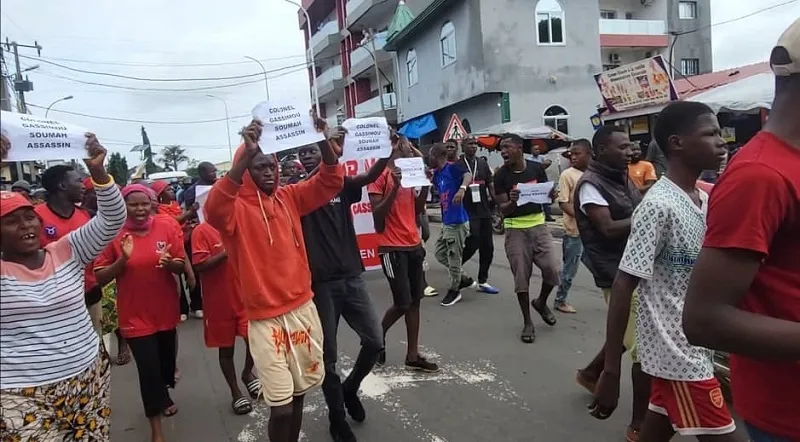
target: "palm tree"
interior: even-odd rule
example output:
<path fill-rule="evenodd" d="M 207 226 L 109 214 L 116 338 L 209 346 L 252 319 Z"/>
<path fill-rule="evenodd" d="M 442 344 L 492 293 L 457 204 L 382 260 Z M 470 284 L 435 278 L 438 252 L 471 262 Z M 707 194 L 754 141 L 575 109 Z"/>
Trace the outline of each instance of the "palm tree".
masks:
<path fill-rule="evenodd" d="M 160 161 L 167 169 L 178 172 L 180 163 L 188 162 L 189 158 L 186 154 L 186 150 L 179 145 L 167 145 L 162 151 Z"/>

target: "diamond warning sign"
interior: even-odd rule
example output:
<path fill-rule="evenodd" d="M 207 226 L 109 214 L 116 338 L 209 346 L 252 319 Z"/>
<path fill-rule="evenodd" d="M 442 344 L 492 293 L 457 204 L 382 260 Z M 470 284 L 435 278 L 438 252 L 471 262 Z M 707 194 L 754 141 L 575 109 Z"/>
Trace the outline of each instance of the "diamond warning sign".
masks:
<path fill-rule="evenodd" d="M 464 127 L 460 119 L 457 114 L 453 114 L 449 123 L 447 129 L 444 134 L 443 141 L 444 142 L 450 139 L 461 140 L 467 136 L 467 132 Z"/>

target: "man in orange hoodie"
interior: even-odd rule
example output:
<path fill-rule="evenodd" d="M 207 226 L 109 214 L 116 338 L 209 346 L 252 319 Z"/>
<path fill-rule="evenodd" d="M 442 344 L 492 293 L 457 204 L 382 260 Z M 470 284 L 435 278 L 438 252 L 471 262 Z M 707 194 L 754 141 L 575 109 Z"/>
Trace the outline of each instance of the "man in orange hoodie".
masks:
<path fill-rule="evenodd" d="M 327 140 L 319 142 L 323 163 L 314 177 L 294 185 L 279 186 L 278 160 L 275 155 L 262 153 L 258 144 L 262 128 L 261 122 L 254 120 L 243 132 L 244 143 L 236 153 L 233 166 L 226 176 L 216 182 L 209 194 L 205 205 L 209 224 L 219 231 L 232 266 L 237 269 L 239 289 L 249 323 L 248 332 L 251 351 L 267 404 L 271 407 L 268 434 L 271 442 L 297 442 L 300 432 L 304 395 L 311 389 L 321 384 L 324 378 L 322 343 L 323 335 L 318 314 L 312 299 L 311 278 L 300 218 L 329 202 L 343 188 L 344 170 Z M 324 121 L 318 119 L 316 125 L 319 132 L 326 129 Z"/>

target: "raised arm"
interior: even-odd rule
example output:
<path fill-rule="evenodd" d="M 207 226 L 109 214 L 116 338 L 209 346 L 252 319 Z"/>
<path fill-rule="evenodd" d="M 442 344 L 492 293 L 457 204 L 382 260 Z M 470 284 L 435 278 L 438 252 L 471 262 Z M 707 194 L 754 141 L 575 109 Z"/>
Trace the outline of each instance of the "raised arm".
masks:
<path fill-rule="evenodd" d="M 67 239 L 78 261 L 84 266 L 97 257 L 119 232 L 124 224 L 126 217 L 126 210 L 124 200 L 112 177 L 108 175 L 103 165 L 106 154 L 105 148 L 100 145 L 94 134 L 87 134 L 87 140 L 86 144 L 89 158 L 84 160 L 91 177 L 96 192 L 98 209 L 97 215 L 86 224 L 67 235 Z"/>

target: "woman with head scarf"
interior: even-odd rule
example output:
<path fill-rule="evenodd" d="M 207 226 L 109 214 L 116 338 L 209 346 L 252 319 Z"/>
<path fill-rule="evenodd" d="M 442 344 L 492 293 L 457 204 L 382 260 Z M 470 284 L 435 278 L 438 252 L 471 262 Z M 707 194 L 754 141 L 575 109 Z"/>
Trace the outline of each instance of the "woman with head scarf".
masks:
<path fill-rule="evenodd" d="M 150 421 L 152 441 L 160 442 L 164 440 L 161 424 L 161 415 L 168 417 L 177 413 L 177 408 L 167 390 L 175 386 L 176 342 L 176 327 L 179 319 L 178 292 L 174 276 L 184 271 L 184 251 L 182 237 L 173 220 L 152 213 L 153 192 L 142 184 L 131 184 L 122 190 L 127 209 L 127 217 L 123 229 L 95 262 L 95 269 L 99 283 L 104 284 L 116 278 L 118 323 L 121 334 L 127 341 L 136 363 L 145 413 Z"/>
<path fill-rule="evenodd" d="M 91 175 L 98 200 L 98 214 L 87 223 L 57 240 L 41 246 L 42 223 L 30 202 L 21 195 L 8 192 L 0 192 L 0 238 L 0 380 L 0 427 L 4 440 L 110 440 L 110 380 L 109 361 L 84 305 L 84 268 L 99 254 L 121 229 L 125 219 L 124 201 L 112 179 L 103 167 L 106 151 L 92 134 L 87 134 L 87 149 L 89 158 L 85 162 Z"/>

